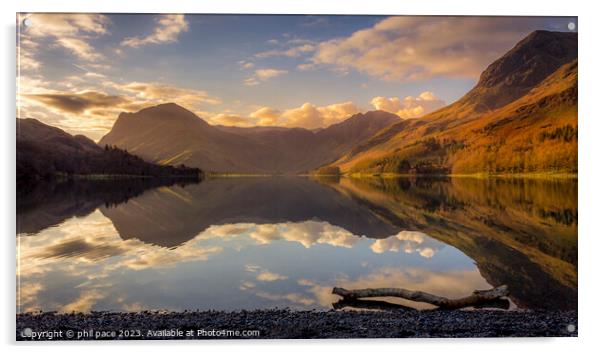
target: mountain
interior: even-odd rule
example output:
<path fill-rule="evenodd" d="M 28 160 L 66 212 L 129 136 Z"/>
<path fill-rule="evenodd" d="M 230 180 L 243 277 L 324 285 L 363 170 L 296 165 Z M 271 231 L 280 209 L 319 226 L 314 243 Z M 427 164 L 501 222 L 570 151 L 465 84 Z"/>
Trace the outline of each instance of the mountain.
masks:
<path fill-rule="evenodd" d="M 200 170 L 194 168 L 165 166 L 161 166 L 146 162 L 140 158 L 130 154 L 126 151 L 112 147 L 102 148 L 91 140 L 81 135 L 73 136 L 58 128 L 47 125 L 35 119 L 17 119 L 16 152 L 17 181 L 21 183 L 47 178 L 57 174 L 104 174 L 127 175 L 139 175 L 160 177 L 187 176 L 199 176 Z"/>
<path fill-rule="evenodd" d="M 114 145 L 136 154 L 149 161 L 161 164 L 184 164 L 213 172 L 286 174 L 307 172 L 334 161 L 357 145 L 367 140 L 379 131 L 401 120 L 395 115 L 381 111 L 368 112 L 364 114 L 357 114 L 342 122 L 317 131 L 300 128 L 265 127 L 244 128 L 219 126 L 213 126 L 177 104 L 170 103 L 147 108 L 135 113 L 121 113 L 111 131 L 100 140 L 99 145 Z"/>
<path fill-rule="evenodd" d="M 577 33 L 535 31 L 521 41 L 510 51 L 490 65 L 482 74 L 476 86 L 456 102 L 421 118 L 400 122 L 380 132 L 332 164 L 344 172 L 373 173 L 478 173 L 577 172 Z"/>

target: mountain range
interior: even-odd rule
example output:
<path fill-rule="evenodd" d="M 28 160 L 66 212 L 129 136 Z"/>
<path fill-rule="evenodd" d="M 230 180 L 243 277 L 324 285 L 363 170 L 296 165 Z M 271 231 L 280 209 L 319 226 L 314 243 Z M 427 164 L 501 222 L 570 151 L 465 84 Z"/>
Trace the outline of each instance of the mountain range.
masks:
<path fill-rule="evenodd" d="M 514 48 L 493 63 L 482 73 L 476 86 L 456 102 L 421 118 L 404 120 L 384 111 L 374 111 L 355 115 L 340 123 L 318 131 L 295 128 L 263 127 L 247 128 L 212 126 L 189 111 L 175 104 L 166 104 L 144 109 L 136 113 L 122 113 L 109 133 L 99 142 L 127 149 L 147 160 L 161 164 L 184 164 L 216 172 L 245 173 L 304 173 L 319 169 L 347 173 L 456 173 L 484 173 L 577 172 L 577 33 L 535 31 L 518 43 Z"/>
<path fill-rule="evenodd" d="M 252 127 L 248 128 L 211 125 L 190 111 L 174 103 L 168 103 L 146 108 L 134 113 L 121 113 L 112 128 L 97 144 L 82 136 L 71 136 L 32 120 L 19 120 L 18 151 L 30 160 L 51 161 L 54 169 L 65 161 L 88 161 L 81 156 L 102 156 L 102 147 L 109 147 L 133 154 L 152 164 L 163 165 L 185 165 L 216 173 L 283 174 L 299 174 L 320 172 L 354 174 L 448 174 L 577 173 L 577 33 L 534 31 L 508 52 L 489 66 L 481 75 L 475 87 L 454 103 L 420 118 L 402 120 L 396 115 L 382 110 L 356 114 L 341 122 L 319 130 L 277 127 Z M 37 153 L 47 157 L 35 159 Z"/>
<path fill-rule="evenodd" d="M 307 172 L 334 161 L 371 137 L 379 131 L 401 120 L 398 116 L 382 111 L 377 111 L 357 114 L 340 123 L 316 131 L 300 128 L 262 127 L 242 128 L 238 127 L 212 126 L 191 112 L 176 104 L 170 103 L 147 108 L 135 113 L 124 113 L 120 114 L 112 130 L 100 140 L 99 144 L 115 145 L 140 156 L 146 160 L 162 164 L 182 164 L 199 167 L 207 171 L 218 172 L 239 173 L 294 174 Z"/>

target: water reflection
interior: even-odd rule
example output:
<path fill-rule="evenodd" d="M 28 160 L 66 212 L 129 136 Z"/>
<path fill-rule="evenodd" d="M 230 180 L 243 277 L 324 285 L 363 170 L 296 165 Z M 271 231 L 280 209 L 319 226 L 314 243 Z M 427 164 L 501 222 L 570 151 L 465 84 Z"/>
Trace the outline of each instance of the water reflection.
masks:
<path fill-rule="evenodd" d="M 47 310 L 70 311 L 163 309 L 232 309 L 289 306 L 300 308 L 329 308 L 338 298 L 330 294 L 333 285 L 352 288 L 397 286 L 421 290 L 449 297 L 461 297 L 473 291 L 503 284 L 509 285 L 512 299 L 519 307 L 540 308 L 576 308 L 577 210 L 575 181 L 444 179 L 366 179 L 316 180 L 283 178 L 235 178 L 210 180 L 197 184 L 134 189 L 123 185 L 86 193 L 78 186 L 51 188 L 48 197 L 38 190 L 35 198 L 19 196 L 18 220 L 20 249 L 18 311 Z M 128 197 L 107 200 L 108 194 Z"/>

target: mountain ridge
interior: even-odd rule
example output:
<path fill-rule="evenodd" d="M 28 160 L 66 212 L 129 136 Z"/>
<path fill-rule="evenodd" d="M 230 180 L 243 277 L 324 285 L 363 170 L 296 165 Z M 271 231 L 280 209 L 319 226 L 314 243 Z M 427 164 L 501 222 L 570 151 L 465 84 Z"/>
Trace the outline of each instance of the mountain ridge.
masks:
<path fill-rule="evenodd" d="M 16 147 L 16 171 L 18 183 L 27 183 L 45 179 L 49 179 L 57 175 L 132 175 L 152 177 L 179 177 L 183 176 L 199 178 L 202 171 L 195 168 L 164 166 L 160 166 L 144 161 L 140 158 L 118 148 L 107 146 L 103 148 L 88 138 L 82 135 L 72 135 L 56 127 L 51 126 L 31 118 L 17 118 Z"/>
<path fill-rule="evenodd" d="M 177 104 L 170 103 L 146 108 L 136 113 L 122 113 L 109 133 L 100 140 L 99 144 L 113 145 L 127 149 L 151 162 L 184 164 L 215 172 L 238 173 L 296 174 L 308 172 L 322 165 L 332 162 L 361 142 L 369 138 L 378 131 L 400 120 L 399 116 L 383 111 L 371 111 L 354 115 L 344 121 L 316 131 L 300 128 L 264 127 L 245 128 L 210 125 L 201 118 Z"/>
<path fill-rule="evenodd" d="M 557 173 L 573 173 L 577 171 L 577 38 L 576 33 L 536 31 L 528 36 L 484 71 L 477 85 L 457 101 L 437 111 L 423 117 L 398 123 L 381 132 L 332 164 L 344 173 L 393 174 L 403 173 L 466 174 L 480 173 L 491 174 L 548 172 Z M 508 71 L 517 60 L 524 63 L 515 67 L 513 71 Z"/>

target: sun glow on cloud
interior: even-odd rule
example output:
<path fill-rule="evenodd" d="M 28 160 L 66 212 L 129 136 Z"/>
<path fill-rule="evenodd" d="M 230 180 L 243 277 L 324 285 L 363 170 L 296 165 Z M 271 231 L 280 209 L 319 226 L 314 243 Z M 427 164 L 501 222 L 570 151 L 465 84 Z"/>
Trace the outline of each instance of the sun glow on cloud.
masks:
<path fill-rule="evenodd" d="M 433 92 L 425 91 L 416 97 L 412 96 L 407 96 L 401 100 L 397 97 L 388 98 L 384 97 L 374 97 L 371 102 L 375 109 L 382 110 L 395 114 L 404 119 L 415 118 L 422 116 L 444 106 L 445 102 L 437 98 Z"/>
<path fill-rule="evenodd" d="M 289 73 L 287 70 L 274 69 L 270 68 L 268 69 L 259 69 L 255 70 L 254 74 L 246 79 L 245 78 L 244 84 L 248 86 L 254 86 L 273 78 Z"/>
<path fill-rule="evenodd" d="M 35 52 L 40 49 L 38 41 L 46 39 L 50 39 L 53 46 L 64 48 L 80 59 L 87 61 L 95 61 L 105 57 L 99 53 L 88 43 L 92 39 L 104 35 L 108 32 L 110 21 L 108 17 L 98 14 L 18 14 L 20 33 L 18 44 L 22 69 L 38 69 L 42 64 L 35 56 Z M 26 28 L 21 25 L 26 18 L 31 25 Z"/>

